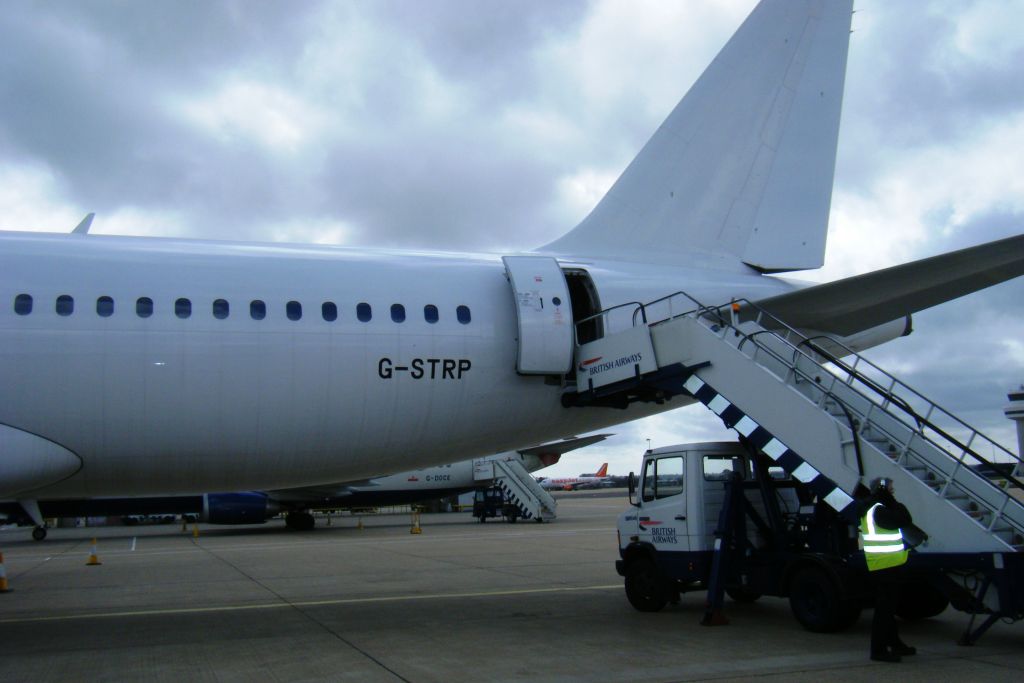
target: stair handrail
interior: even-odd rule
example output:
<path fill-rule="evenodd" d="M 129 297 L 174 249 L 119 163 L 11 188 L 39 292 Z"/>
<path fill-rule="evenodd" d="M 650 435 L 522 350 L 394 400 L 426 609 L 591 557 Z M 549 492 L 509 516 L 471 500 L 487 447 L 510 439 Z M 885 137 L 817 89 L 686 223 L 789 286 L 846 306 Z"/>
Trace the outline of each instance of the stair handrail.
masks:
<path fill-rule="evenodd" d="M 755 335 L 767 332 L 794 350 L 794 354 L 799 354 L 820 365 L 819 361 L 799 347 L 806 342 L 815 347 L 814 354 L 824 350 L 813 343 L 813 339 L 825 339 L 856 359 L 852 365 L 839 364 L 849 377 L 848 381 L 829 373 L 871 402 L 871 398 L 853 388 L 854 380 L 880 395 L 887 401 L 906 413 L 919 425 L 915 432 L 928 442 L 943 451 L 955 462 L 961 465 L 968 455 L 975 461 L 990 468 L 992 472 L 1017 488 L 1024 489 L 1024 483 L 1012 476 L 1017 464 L 1024 464 L 1023 460 L 1006 448 L 838 340 L 828 334 L 809 337 L 749 299 L 737 298 L 726 304 L 715 306 L 706 305 L 684 291 L 680 290 L 640 306 L 634 313 L 635 326 L 637 313 L 642 311 L 644 323 L 650 326 L 681 317 L 688 317 L 709 319 L 731 328 L 743 338 L 737 346 L 738 350 L 748 340 L 801 374 L 806 374 L 797 369 L 795 359 L 788 361 L 756 339 Z M 645 312 L 652 306 L 679 296 L 685 297 L 697 308 L 678 314 L 671 314 L 666 318 L 651 322 Z M 974 451 L 969 445 L 978 437 L 1003 453 L 1015 464 L 1005 476 L 1000 466 Z M 963 443 L 932 422 L 929 417 L 936 410 L 947 418 L 958 424 L 970 433 L 969 444 Z M 905 399 L 891 390 L 898 385 L 929 405 L 928 415 L 923 417 L 917 414 Z M 742 332 L 737 325 L 744 308 L 755 313 L 750 319 L 764 329 L 755 333 Z M 862 362 L 891 382 L 887 391 L 856 368 Z M 921 427 L 923 423 L 961 453 L 958 459 L 949 449 L 928 436 Z M 783 329 L 802 340 L 796 344 L 763 323 L 767 317 L 774 327 Z M 1001 488 L 987 476 L 979 477 L 995 488 Z M 833 354 L 823 352 L 822 356 L 832 362 Z M 827 390 L 827 394 L 840 401 L 839 397 Z"/>
<path fill-rule="evenodd" d="M 580 341 L 581 336 L 579 332 L 581 326 L 599 319 L 605 319 L 610 312 L 629 307 L 637 307 L 633 314 L 633 325 L 636 326 L 636 316 L 637 312 L 641 313 L 644 323 L 647 324 L 646 312 L 644 304 L 638 301 L 627 302 L 610 307 L 574 322 L 574 337 L 576 345 L 582 345 Z M 587 341 L 596 341 L 608 335 L 607 325 L 602 324 L 600 327 L 600 335 Z"/>
<path fill-rule="evenodd" d="M 798 347 L 805 345 L 841 369 L 850 378 L 845 383 L 852 388 L 852 381 L 855 380 L 883 398 L 887 402 L 903 411 L 918 424 L 917 433 L 928 442 L 944 451 L 955 461 L 961 463 L 968 456 L 1017 488 L 1024 489 L 1024 483 L 1012 475 L 1015 465 L 1005 475 L 999 464 L 989 460 L 971 448 L 970 444 L 978 437 L 1007 456 L 1012 463 L 1023 464 L 1021 458 L 901 380 L 830 335 L 819 335 L 808 337 L 756 303 L 740 297 L 727 304 L 737 316 L 744 306 L 757 311 L 754 322 L 799 353 L 817 363 L 818 361 Z M 935 410 L 970 433 L 969 443 L 965 444 L 933 422 L 929 417 Z M 927 416 L 920 416 L 902 396 L 892 390 L 897 386 L 922 400 L 929 408 Z M 856 359 L 852 366 L 814 342 L 819 339 L 824 339 Z M 891 382 L 887 390 L 856 368 L 862 362 Z M 764 326 L 762 322 L 767 316 L 774 324 L 801 338 L 801 342 L 795 344 L 784 336 Z M 929 428 L 961 453 L 959 458 L 924 432 L 924 426 Z M 748 339 L 767 351 L 766 347 L 754 339 L 754 334 L 743 333 L 730 323 L 729 325 L 745 336 L 738 348 Z M 985 475 L 983 479 L 993 486 L 999 487 Z"/>

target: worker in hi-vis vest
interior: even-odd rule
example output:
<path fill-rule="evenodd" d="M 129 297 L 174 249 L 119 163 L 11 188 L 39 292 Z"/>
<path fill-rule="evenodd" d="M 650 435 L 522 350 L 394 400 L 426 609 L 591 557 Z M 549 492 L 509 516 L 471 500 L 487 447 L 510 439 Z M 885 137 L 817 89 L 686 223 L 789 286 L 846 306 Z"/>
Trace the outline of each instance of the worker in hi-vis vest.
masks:
<path fill-rule="evenodd" d="M 901 567 L 906 563 L 909 552 L 901 529 L 912 527 L 913 521 L 908 509 L 894 499 L 892 479 L 881 478 L 872 483 L 871 496 L 865 503 L 860 525 L 860 534 L 870 579 L 876 590 L 876 600 L 872 624 L 870 656 L 872 660 L 887 662 L 900 662 L 902 656 L 916 655 L 916 649 L 900 641 L 895 614 L 903 574 Z"/>

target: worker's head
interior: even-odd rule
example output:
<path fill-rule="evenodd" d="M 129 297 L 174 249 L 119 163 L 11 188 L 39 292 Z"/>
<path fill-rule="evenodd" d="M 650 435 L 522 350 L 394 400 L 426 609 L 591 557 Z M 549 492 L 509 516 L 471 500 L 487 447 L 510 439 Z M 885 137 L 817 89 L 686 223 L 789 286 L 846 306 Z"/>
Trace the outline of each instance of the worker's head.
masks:
<path fill-rule="evenodd" d="M 886 477 L 880 477 L 873 480 L 871 487 L 871 492 L 874 494 L 879 494 L 886 491 L 889 495 L 893 493 L 893 480 Z"/>

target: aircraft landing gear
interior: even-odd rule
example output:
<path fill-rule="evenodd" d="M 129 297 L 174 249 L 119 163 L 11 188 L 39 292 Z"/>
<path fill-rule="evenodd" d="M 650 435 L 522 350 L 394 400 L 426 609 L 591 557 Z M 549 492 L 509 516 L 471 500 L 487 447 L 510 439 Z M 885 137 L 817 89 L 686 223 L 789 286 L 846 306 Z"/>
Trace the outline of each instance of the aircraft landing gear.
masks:
<path fill-rule="evenodd" d="M 315 519 L 311 513 L 304 512 L 292 512 L 287 514 L 285 518 L 286 526 L 290 529 L 297 531 L 311 531 L 315 526 Z"/>
<path fill-rule="evenodd" d="M 41 541 L 45 539 L 47 535 L 47 530 L 45 526 L 35 526 L 32 532 L 32 538 L 36 541 Z"/>

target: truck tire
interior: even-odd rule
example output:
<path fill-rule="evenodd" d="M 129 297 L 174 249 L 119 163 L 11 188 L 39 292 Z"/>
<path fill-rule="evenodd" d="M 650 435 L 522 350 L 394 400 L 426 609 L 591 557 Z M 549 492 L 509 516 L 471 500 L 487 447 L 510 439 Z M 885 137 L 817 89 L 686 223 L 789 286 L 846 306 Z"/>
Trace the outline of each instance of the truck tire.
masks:
<path fill-rule="evenodd" d="M 933 586 L 925 582 L 908 582 L 900 587 L 900 598 L 895 613 L 902 619 L 910 621 L 925 619 L 939 615 L 948 607 L 949 601 L 947 597 Z"/>
<path fill-rule="evenodd" d="M 861 605 L 855 601 L 844 598 L 840 586 L 820 568 L 807 566 L 797 571 L 790 584 L 789 597 L 791 609 L 795 617 L 805 629 L 818 633 L 830 633 L 844 630 L 853 624 L 860 616 Z"/>
<path fill-rule="evenodd" d="M 668 601 L 668 593 L 665 580 L 661 575 L 656 566 L 649 558 L 640 557 L 633 560 L 627 565 L 625 575 L 625 589 L 627 598 L 632 606 L 636 609 L 643 612 L 656 612 L 662 609 Z"/>

